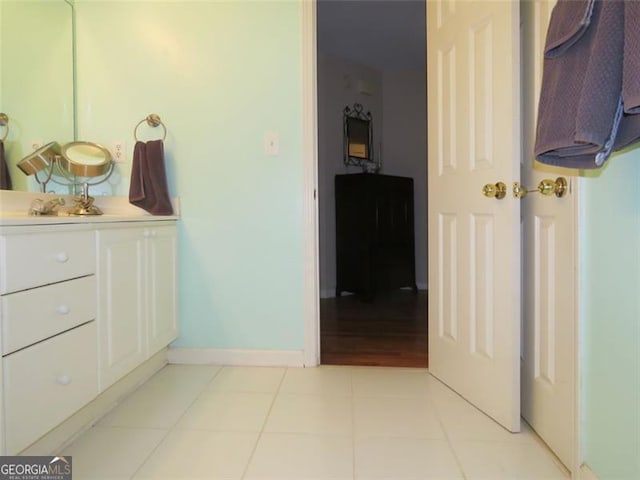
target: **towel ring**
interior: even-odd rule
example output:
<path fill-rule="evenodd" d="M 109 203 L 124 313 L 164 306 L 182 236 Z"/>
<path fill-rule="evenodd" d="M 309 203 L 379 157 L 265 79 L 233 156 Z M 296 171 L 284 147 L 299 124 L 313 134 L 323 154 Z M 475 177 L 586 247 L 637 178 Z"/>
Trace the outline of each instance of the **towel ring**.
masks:
<path fill-rule="evenodd" d="M 7 137 L 9 132 L 9 117 L 4 113 L 0 113 L 0 127 L 4 127 L 5 128 L 5 132 L 3 136 L 1 138 L 0 136 L 0 141 L 4 141 Z"/>
<path fill-rule="evenodd" d="M 165 125 L 157 114 L 150 114 L 142 120 L 135 126 L 134 131 L 134 137 L 136 141 L 140 141 L 138 138 L 137 133 L 138 129 L 142 124 L 146 122 L 149 126 L 154 128 L 160 126 L 163 128 L 163 133 L 162 140 L 165 141 L 167 133 L 167 129 Z"/>

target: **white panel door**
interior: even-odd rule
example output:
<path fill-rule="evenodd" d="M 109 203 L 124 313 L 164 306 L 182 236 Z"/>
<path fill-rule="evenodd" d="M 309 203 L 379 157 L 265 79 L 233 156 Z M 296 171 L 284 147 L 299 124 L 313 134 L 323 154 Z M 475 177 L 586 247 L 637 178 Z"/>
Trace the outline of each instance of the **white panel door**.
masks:
<path fill-rule="evenodd" d="M 510 185 L 520 177 L 520 146 L 519 2 L 503 1 L 428 1 L 427 6 L 427 36 L 429 151 L 428 170 L 429 224 L 429 298 L 429 360 L 430 372 L 511 431 L 520 431 L 520 203 L 509 195 L 501 200 L 482 196 L 483 185 L 500 181 Z"/>
<path fill-rule="evenodd" d="M 524 257 L 523 262 L 523 341 L 522 364 L 522 415 L 568 468 L 572 469 L 575 428 L 575 354 L 576 236 L 575 193 L 572 187 L 564 198 L 546 197 L 537 194 L 529 195 L 522 200 Z M 523 33 L 523 120 L 523 144 L 524 148 L 523 183 L 528 186 L 536 186 L 544 178 L 554 179 L 564 175 L 572 186 L 578 185 L 571 171 L 546 166 L 532 162 L 536 114 L 542 76 L 544 42 L 551 12 L 556 0 L 531 0 L 522 3 Z"/>

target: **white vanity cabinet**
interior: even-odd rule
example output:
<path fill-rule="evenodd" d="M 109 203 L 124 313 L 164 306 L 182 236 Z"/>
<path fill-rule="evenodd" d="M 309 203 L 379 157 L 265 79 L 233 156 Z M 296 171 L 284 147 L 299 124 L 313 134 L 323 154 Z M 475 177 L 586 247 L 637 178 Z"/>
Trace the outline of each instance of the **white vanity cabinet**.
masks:
<path fill-rule="evenodd" d="M 120 399 L 166 363 L 162 351 L 177 335 L 177 236 L 176 217 L 144 217 L 135 210 L 126 214 L 95 217 L 36 217 L 0 215 L 0 447 L 0 455 L 56 453 L 50 450 L 93 423 Z"/>
<path fill-rule="evenodd" d="M 0 305 L 4 419 L 4 431 L 5 445 L 2 451 L 10 455 L 18 453 L 95 397 L 98 393 L 96 343 L 97 337 L 96 322 L 95 245 L 93 232 L 85 226 L 57 225 L 43 229 L 39 227 L 7 227 L 0 230 Z"/>
<path fill-rule="evenodd" d="M 177 337 L 176 286 L 176 275 L 177 235 L 175 221 L 138 224 L 125 224 L 97 229 L 98 263 L 98 313 L 100 356 L 99 377 L 100 390 L 104 390 L 151 356 L 166 346 Z"/>

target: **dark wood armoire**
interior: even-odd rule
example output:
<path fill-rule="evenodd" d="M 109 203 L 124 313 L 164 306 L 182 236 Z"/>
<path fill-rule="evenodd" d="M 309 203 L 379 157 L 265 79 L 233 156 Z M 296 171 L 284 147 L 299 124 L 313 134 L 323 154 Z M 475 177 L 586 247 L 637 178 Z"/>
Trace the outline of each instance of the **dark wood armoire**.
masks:
<path fill-rule="evenodd" d="M 343 291 L 351 292 L 362 295 L 366 300 L 371 300 L 380 292 L 406 287 L 417 290 L 415 278 L 415 259 L 413 185 L 413 178 L 378 174 L 363 173 L 335 175 L 336 238 L 336 253 L 337 271 L 336 296 L 340 296 Z"/>

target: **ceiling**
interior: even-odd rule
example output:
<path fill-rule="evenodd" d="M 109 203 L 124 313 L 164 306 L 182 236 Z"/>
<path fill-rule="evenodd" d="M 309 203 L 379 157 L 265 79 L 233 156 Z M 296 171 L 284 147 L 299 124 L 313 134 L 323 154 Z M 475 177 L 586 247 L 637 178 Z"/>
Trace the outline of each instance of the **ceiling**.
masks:
<path fill-rule="evenodd" d="M 426 26 L 425 0 L 318 0 L 317 9 L 318 52 L 335 56 L 381 70 L 392 70 L 425 68 Z"/>

